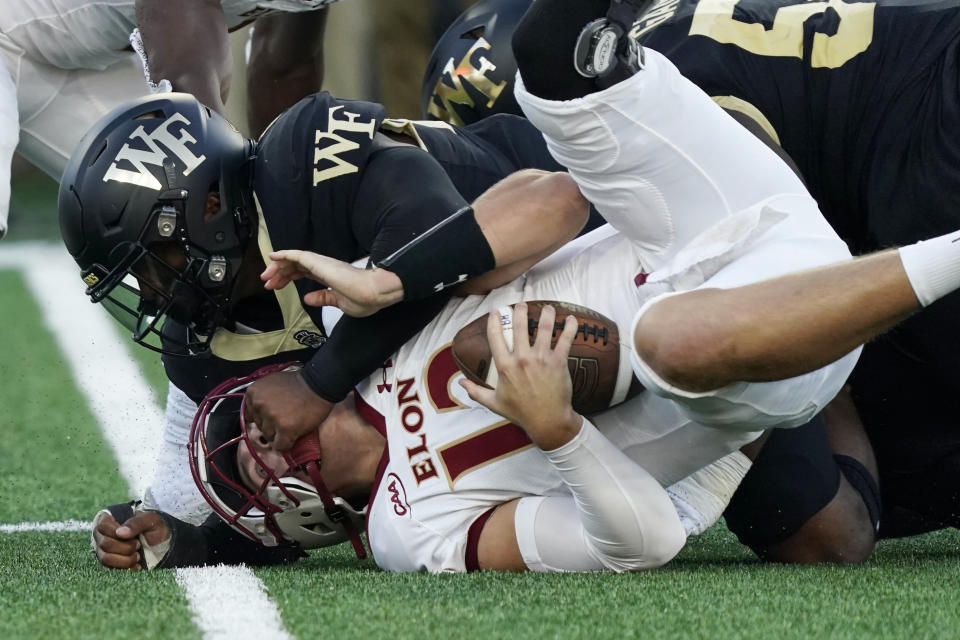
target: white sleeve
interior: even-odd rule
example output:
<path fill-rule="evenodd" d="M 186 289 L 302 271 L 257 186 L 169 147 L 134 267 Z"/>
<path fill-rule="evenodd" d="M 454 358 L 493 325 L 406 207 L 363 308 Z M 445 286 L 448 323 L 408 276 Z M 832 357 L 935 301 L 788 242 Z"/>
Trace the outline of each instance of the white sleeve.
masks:
<path fill-rule="evenodd" d="M 201 524 L 211 512 L 210 508 L 197 489 L 189 469 L 186 445 L 197 406 L 182 390 L 170 383 L 168 388 L 162 448 L 158 455 L 157 467 L 153 480 L 143 496 L 143 508 L 159 510 L 192 524 Z"/>
<path fill-rule="evenodd" d="M 722 515 L 743 478 L 752 466 L 751 460 L 740 451 L 734 451 L 670 486 L 666 489 L 680 517 L 681 522 L 688 535 L 700 535 L 715 523 Z"/>
<path fill-rule="evenodd" d="M 610 570 L 618 572 L 657 568 L 673 558 L 686 542 L 686 533 L 670 497 L 659 482 L 617 448 L 586 419 L 577 437 L 561 447 L 544 453 L 573 495 L 521 499 L 514 518 L 518 544 L 526 566 L 535 571 L 575 571 Z"/>

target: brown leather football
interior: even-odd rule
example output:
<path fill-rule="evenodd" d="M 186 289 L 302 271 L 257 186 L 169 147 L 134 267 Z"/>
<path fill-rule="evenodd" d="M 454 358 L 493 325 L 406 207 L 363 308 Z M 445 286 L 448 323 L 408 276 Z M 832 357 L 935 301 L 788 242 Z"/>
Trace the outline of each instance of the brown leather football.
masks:
<path fill-rule="evenodd" d="M 627 399 L 633 377 L 627 353 L 622 354 L 617 323 L 598 312 L 572 303 L 528 300 L 528 325 L 526 332 L 531 344 L 537 334 L 540 312 L 548 304 L 556 308 L 556 320 L 554 325 L 552 345 L 556 345 L 556 340 L 562 330 L 565 316 L 574 315 L 578 324 L 578 330 L 568 357 L 568 365 L 573 384 L 572 407 L 580 414 L 594 413 Z M 487 314 L 472 321 L 455 334 L 452 344 L 452 356 L 463 374 L 469 379 L 488 388 L 495 388 L 498 377 L 486 335 Z M 512 314 L 503 319 L 508 347 L 512 349 L 513 339 Z"/>

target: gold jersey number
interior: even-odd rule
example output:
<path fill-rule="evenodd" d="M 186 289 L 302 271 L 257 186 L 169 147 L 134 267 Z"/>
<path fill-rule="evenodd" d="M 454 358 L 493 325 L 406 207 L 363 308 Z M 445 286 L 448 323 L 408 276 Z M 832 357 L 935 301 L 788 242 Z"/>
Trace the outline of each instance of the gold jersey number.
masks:
<path fill-rule="evenodd" d="M 875 2 L 848 3 L 841 0 L 813 1 L 784 6 L 778 8 L 770 30 L 758 23 L 747 23 L 734 19 L 734 11 L 740 0 L 701 0 L 695 10 L 689 35 L 702 35 L 724 44 L 732 44 L 757 55 L 803 58 L 803 39 L 804 23 L 811 17 L 823 14 L 831 8 L 839 15 L 839 23 L 834 35 L 815 33 L 810 57 L 813 68 L 837 68 L 866 50 L 872 40 Z"/>

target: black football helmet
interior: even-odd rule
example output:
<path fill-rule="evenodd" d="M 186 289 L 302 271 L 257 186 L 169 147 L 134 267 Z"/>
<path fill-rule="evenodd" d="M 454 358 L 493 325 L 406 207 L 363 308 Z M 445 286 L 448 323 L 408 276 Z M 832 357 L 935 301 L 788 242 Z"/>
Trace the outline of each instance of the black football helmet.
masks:
<path fill-rule="evenodd" d="M 222 117 L 201 104 L 190 94 L 169 93 L 147 96 L 118 107 L 98 121 L 77 145 L 61 180 L 58 205 L 61 234 L 68 249 L 80 267 L 87 294 L 94 303 L 100 302 L 131 331 L 133 340 L 152 349 L 181 355 L 205 350 L 215 329 L 222 324 L 245 250 L 256 235 L 257 225 L 252 186 L 252 162 L 255 146 Z M 160 343 L 160 331 L 168 316 L 187 327 L 186 335 L 178 338 L 167 335 L 169 350 Z"/>
<path fill-rule="evenodd" d="M 511 36 L 533 0 L 480 0 L 461 15 L 441 37 L 434 49 L 425 74 L 421 95 L 421 107 L 424 118 L 442 120 L 457 125 L 467 125 L 497 113 L 523 115 L 513 95 L 513 89 L 517 67 L 511 44 Z"/>
<path fill-rule="evenodd" d="M 275 546 L 283 542 L 295 542 L 306 549 L 328 546 L 350 540 L 359 559 L 367 557 L 359 533 L 364 525 L 366 508 L 358 509 L 345 500 L 330 493 L 320 475 L 322 452 L 317 432 L 299 439 L 293 449 L 285 455 L 286 469 L 272 469 L 257 453 L 256 447 L 250 444 L 251 437 L 244 416 L 243 403 L 247 387 L 257 380 L 273 372 L 300 367 L 295 363 L 265 366 L 249 376 L 227 380 L 210 392 L 200 405 L 193 422 L 188 443 L 189 463 L 196 486 L 215 512 L 236 531 L 266 546 Z M 255 492 L 243 484 L 238 471 L 237 449 L 243 443 L 265 474 L 260 485 Z M 313 483 L 308 483 L 292 475 L 295 470 L 304 470 Z"/>

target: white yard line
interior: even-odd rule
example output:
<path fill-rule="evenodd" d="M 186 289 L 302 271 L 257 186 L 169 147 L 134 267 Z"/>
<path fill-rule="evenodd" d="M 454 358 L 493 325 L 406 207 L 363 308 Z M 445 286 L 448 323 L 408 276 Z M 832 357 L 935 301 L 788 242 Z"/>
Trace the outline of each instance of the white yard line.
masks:
<path fill-rule="evenodd" d="M 107 315 L 86 299 L 76 265 L 60 245 L 34 243 L 0 244 L 0 269 L 20 269 L 43 313 L 45 324 L 56 340 L 67 361 L 76 384 L 82 390 L 114 453 L 121 472 L 134 494 L 139 495 L 152 478 L 162 437 L 163 412 L 153 401 L 152 391 L 137 366 L 131 359 L 124 343 Z M 194 620 L 205 640 L 259 638 L 292 639 L 285 629 L 275 604 L 268 598 L 265 585 L 247 567 L 220 567 L 177 569 L 176 580 L 185 591 Z M 89 530 L 90 523 L 68 521 L 61 523 L 24 523 L 0 526 L 0 532 Z"/>
<path fill-rule="evenodd" d="M 0 533 L 8 534 L 15 533 L 46 532 L 89 532 L 92 527 L 92 522 L 88 521 L 70 520 L 55 522 L 24 522 L 13 524 L 0 524 Z"/>
<path fill-rule="evenodd" d="M 140 495 L 152 478 L 162 436 L 163 414 L 154 401 L 152 391 L 136 364 L 130 357 L 108 315 L 86 298 L 77 266 L 61 246 L 41 244 L 19 244 L 0 247 L 0 266 L 19 267 L 42 311 L 45 325 L 53 335 L 67 362 L 76 385 L 84 394 L 114 453 L 122 475 L 136 495 Z"/>
<path fill-rule="evenodd" d="M 248 568 L 220 566 L 203 569 L 182 569 L 177 571 L 177 581 L 185 591 L 194 615 L 194 621 L 201 631 L 205 640 L 260 640 L 267 638 L 274 640 L 289 640 L 293 637 L 285 630 L 276 605 L 268 596 L 264 585 Z"/>

